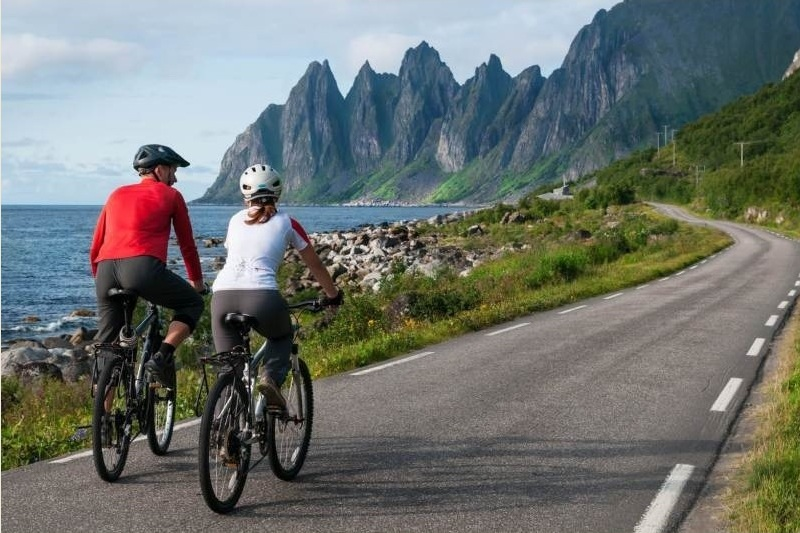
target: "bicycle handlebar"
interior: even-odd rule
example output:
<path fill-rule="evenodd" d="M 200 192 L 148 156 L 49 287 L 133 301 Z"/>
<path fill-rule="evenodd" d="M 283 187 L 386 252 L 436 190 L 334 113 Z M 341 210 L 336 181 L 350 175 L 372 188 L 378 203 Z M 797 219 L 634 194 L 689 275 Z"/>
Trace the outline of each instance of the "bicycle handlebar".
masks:
<path fill-rule="evenodd" d="M 288 309 L 300 309 L 307 310 L 313 312 L 320 312 L 325 307 L 320 299 L 313 299 L 294 303 L 288 305 Z"/>

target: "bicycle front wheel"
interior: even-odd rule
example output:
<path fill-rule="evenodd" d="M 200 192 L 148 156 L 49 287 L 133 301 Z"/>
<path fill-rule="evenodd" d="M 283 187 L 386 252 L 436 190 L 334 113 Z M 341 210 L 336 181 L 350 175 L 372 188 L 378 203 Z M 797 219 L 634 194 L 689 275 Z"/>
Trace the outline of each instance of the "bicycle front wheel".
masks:
<path fill-rule="evenodd" d="M 126 415 L 129 411 L 128 402 L 131 397 L 129 370 L 121 358 L 114 358 L 107 363 L 98 380 L 94 399 L 92 423 L 93 447 L 93 454 L 95 469 L 101 479 L 110 482 L 117 480 L 123 471 L 129 451 L 131 435 L 130 420 L 126 421 Z"/>
<path fill-rule="evenodd" d="M 310 372 L 305 362 L 299 358 L 298 371 L 291 371 L 282 385 L 282 392 L 287 404 L 287 411 L 282 415 L 270 415 L 268 431 L 269 447 L 269 460 L 272 471 L 279 478 L 286 481 L 294 479 L 302 467 L 307 454 L 310 442 L 313 418 L 313 392 Z"/>
<path fill-rule="evenodd" d="M 200 426 L 198 461 L 200 482 L 203 497 L 209 508 L 218 513 L 227 513 L 234 508 L 243 491 L 249 467 L 251 445 L 245 442 L 248 436 L 244 432 L 247 426 L 248 406 L 248 397 L 244 386 L 232 371 L 219 377 L 208 397 Z"/>
<path fill-rule="evenodd" d="M 148 387 L 148 429 L 147 434 L 149 447 L 155 455 L 163 455 L 167 453 L 172 437 L 175 419 L 174 419 L 176 403 L 176 384 L 175 388 L 160 387 L 154 388 Z"/>

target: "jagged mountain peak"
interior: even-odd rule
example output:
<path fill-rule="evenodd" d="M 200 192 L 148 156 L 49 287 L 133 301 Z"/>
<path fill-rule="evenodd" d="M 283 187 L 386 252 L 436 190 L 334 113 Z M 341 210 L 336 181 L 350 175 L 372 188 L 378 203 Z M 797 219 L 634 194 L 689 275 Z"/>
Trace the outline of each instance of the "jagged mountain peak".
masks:
<path fill-rule="evenodd" d="M 675 128 L 781 77 L 800 43 L 800 0 L 625 0 L 609 10 L 601 10 L 577 33 L 560 68 L 545 78 L 537 64 L 512 77 L 503 70 L 501 58 L 494 54 L 476 68 L 474 76 L 460 85 L 437 51 L 425 40 L 405 51 L 398 73 L 375 73 L 368 61 L 361 68 L 346 98 L 342 97 L 327 61 L 312 62 L 283 105 L 272 105 L 235 140 L 223 159 L 218 179 L 200 201 L 217 202 L 239 201 L 225 195 L 252 158 L 266 158 L 285 172 L 286 201 L 329 201 L 376 200 L 436 201 L 513 199 L 541 183 L 580 176 L 645 145 L 654 144 L 656 129 L 665 123 Z"/>

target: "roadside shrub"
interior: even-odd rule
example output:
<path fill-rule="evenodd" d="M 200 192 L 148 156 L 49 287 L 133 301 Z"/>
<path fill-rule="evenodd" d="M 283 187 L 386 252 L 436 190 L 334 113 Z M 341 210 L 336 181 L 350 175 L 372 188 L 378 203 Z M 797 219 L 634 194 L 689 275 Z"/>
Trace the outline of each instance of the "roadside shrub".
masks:
<path fill-rule="evenodd" d="M 84 444 L 81 439 L 75 437 L 77 427 L 88 425 L 91 419 L 91 404 L 88 384 L 83 381 L 76 383 L 65 383 L 55 380 L 47 379 L 18 389 L 18 403 L 10 405 L 3 403 L 2 418 L 2 470 L 31 463 L 82 448 Z M 13 384 L 12 380 L 3 379 L 4 398 L 6 384 Z"/>
<path fill-rule="evenodd" d="M 317 340 L 322 346 L 338 346 L 355 343 L 376 334 L 376 333 L 388 330 L 388 320 L 385 313 L 381 309 L 375 297 L 370 295 L 355 295 L 346 297 L 345 304 L 340 307 L 335 317 L 329 321 L 325 321 L 325 327 L 315 329 Z"/>
<path fill-rule="evenodd" d="M 660 221 L 653 226 L 650 231 L 650 234 L 655 235 L 671 235 L 677 232 L 679 228 L 679 222 L 675 219 L 666 219 L 661 221 Z"/>
<path fill-rule="evenodd" d="M 544 254 L 539 260 L 534 270 L 525 277 L 524 282 L 527 287 L 532 289 L 537 288 L 549 283 L 564 281 L 573 281 L 586 271 L 591 261 L 589 253 L 583 248 L 572 247 Z"/>
<path fill-rule="evenodd" d="M 22 398 L 22 389 L 18 378 L 14 376 L 2 376 L 2 384 L 0 388 L 1 396 L 0 403 L 4 411 L 14 405 L 20 402 Z"/>
<path fill-rule="evenodd" d="M 433 321 L 446 317 L 454 316 L 460 312 L 474 308 L 480 303 L 481 295 L 474 285 L 465 281 L 454 283 L 452 279 L 442 277 L 436 278 L 421 278 L 417 288 L 407 293 L 407 312 L 410 317 L 417 319 Z"/>
<path fill-rule="evenodd" d="M 596 235 L 596 241 L 588 250 L 589 257 L 592 264 L 602 264 L 614 261 L 624 254 L 630 252 L 629 247 L 624 235 L 617 227 L 603 231 Z"/>

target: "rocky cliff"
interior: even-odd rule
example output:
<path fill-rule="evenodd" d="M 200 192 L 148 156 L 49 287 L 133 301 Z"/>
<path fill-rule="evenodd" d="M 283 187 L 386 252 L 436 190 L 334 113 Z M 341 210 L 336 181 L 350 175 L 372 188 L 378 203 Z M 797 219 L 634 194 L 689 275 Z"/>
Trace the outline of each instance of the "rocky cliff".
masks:
<path fill-rule="evenodd" d="M 602 10 L 576 36 L 561 67 L 545 78 L 535 64 L 514 77 L 504 71 L 499 56 L 491 55 L 462 86 L 457 83 L 436 50 L 424 42 L 406 52 L 398 74 L 378 74 L 365 62 L 346 97 L 342 96 L 327 63 L 312 62 L 283 105 L 271 104 L 234 142 L 223 157 L 219 175 L 199 203 L 238 203 L 237 178 L 247 165 L 264 159 L 284 172 L 287 202 L 331 202 L 382 200 L 426 202 L 485 201 L 513 198 L 546 181 L 577 178 L 643 146 L 653 144 L 665 124 L 674 129 L 766 84 L 780 79 L 800 43 L 800 0 L 627 0 L 607 11 Z"/>

